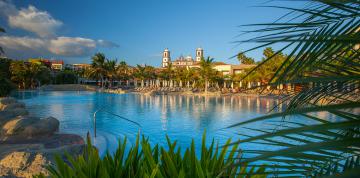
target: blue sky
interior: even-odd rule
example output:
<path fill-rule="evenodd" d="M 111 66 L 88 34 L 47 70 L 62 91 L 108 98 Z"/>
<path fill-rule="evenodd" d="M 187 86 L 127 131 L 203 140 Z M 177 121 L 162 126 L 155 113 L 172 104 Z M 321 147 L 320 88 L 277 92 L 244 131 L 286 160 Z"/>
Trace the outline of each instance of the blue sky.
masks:
<path fill-rule="evenodd" d="M 30 57 L 40 57 L 63 59 L 68 63 L 89 63 L 91 55 L 97 52 L 104 52 L 107 57 L 113 59 L 124 60 L 130 64 L 145 64 L 160 66 L 161 60 L 161 53 L 165 48 L 169 48 L 173 59 L 181 55 L 194 55 L 196 47 L 203 47 L 206 56 L 212 56 L 216 61 L 237 64 L 238 60 L 229 58 L 238 52 L 249 48 L 252 44 L 243 44 L 238 46 L 232 41 L 244 39 L 246 37 L 236 37 L 242 29 L 238 25 L 267 22 L 272 22 L 285 12 L 277 9 L 254 7 L 253 6 L 263 5 L 268 0 L 228 0 L 224 1 L 214 0 L 179 0 L 175 1 L 157 0 L 146 1 L 134 0 L 110 0 L 106 1 L 90 0 L 68 0 L 56 1 L 34 0 L 3 1 L 0 6 L 3 10 L 0 19 L 0 26 L 5 28 L 7 33 L 0 35 L 0 45 L 4 46 L 7 56 L 19 59 Z M 257 60 L 261 60 L 262 54 L 261 49 L 247 54 Z M 26 47 L 27 43 L 32 44 Z"/>

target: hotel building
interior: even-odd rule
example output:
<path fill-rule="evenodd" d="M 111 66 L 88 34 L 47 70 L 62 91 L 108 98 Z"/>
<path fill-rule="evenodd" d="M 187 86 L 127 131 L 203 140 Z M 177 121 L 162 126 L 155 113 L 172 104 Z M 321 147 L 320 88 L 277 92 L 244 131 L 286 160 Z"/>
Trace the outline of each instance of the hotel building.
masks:
<path fill-rule="evenodd" d="M 197 48 L 195 51 L 195 59 L 193 59 L 190 55 L 185 57 L 181 56 L 172 62 L 171 58 L 170 51 L 167 47 L 163 52 L 162 58 L 162 62 L 161 66 L 164 68 L 168 67 L 170 63 L 173 67 L 179 67 L 196 68 L 200 68 L 200 63 L 202 57 L 203 59 L 204 55 L 204 50 L 201 48 Z M 218 71 L 222 73 L 224 75 L 229 75 L 238 74 L 244 72 L 245 70 L 256 66 L 257 65 L 253 65 L 241 64 L 239 65 L 227 64 L 223 62 L 214 62 L 213 64 L 213 68 Z"/>

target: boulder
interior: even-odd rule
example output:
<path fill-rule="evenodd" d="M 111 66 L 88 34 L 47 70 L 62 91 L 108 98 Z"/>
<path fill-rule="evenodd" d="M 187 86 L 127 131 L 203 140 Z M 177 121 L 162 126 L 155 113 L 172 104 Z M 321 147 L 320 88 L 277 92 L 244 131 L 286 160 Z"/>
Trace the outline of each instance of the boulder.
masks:
<path fill-rule="evenodd" d="M 34 117 L 19 116 L 14 119 L 12 119 L 4 124 L 2 128 L 2 135 L 5 136 L 19 136 L 31 138 L 31 137 L 36 136 L 51 135 L 55 132 L 58 131 L 59 125 L 59 121 L 56 119 L 52 117 L 42 119 Z"/>
<path fill-rule="evenodd" d="M 18 101 L 14 98 L 12 97 L 2 97 L 4 98 L 0 98 L 0 104 L 2 104 L 7 105 L 12 103 L 16 103 Z"/>
<path fill-rule="evenodd" d="M 21 102 L 15 102 L 17 103 L 12 103 L 5 105 L 4 104 L 2 110 L 11 110 L 19 108 L 25 108 L 25 104 Z"/>
<path fill-rule="evenodd" d="M 11 105 L 9 104 L 17 103 L 16 99 L 11 97 L 3 97 L 5 98 L 0 98 L 0 111 L 3 110 L 6 105 Z"/>
<path fill-rule="evenodd" d="M 49 162 L 41 153 L 18 152 L 12 152 L 0 160 L 0 176 L 3 177 L 31 177 L 35 173 L 39 173 L 37 174 L 43 173 L 44 175 L 48 175 L 48 173 L 45 167 Z"/>
<path fill-rule="evenodd" d="M 48 149 L 44 148 L 39 144 L 6 144 L 3 146 L 7 148 L 5 153 L 0 154 L 0 177 L 32 177 L 36 175 L 42 174 L 46 176 L 50 176 L 46 168 L 47 166 L 55 163 L 55 159 L 54 155 L 59 155 L 62 159 L 67 160 L 65 153 L 67 153 L 72 156 L 76 156 L 80 154 L 84 151 L 84 145 L 68 145 L 55 148 Z"/>

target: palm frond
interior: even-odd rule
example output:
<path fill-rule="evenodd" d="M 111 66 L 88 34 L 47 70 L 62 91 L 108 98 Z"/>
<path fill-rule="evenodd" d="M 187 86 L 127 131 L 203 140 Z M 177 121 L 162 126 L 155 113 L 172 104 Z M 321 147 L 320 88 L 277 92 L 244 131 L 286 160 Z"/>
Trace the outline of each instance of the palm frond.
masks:
<path fill-rule="evenodd" d="M 270 114 L 239 123 L 234 124 L 228 127 L 239 127 L 239 133 L 244 139 L 229 144 L 249 143 L 257 144 L 259 148 L 270 145 L 274 148 L 270 150 L 239 150 L 245 153 L 243 159 L 237 164 L 259 165 L 259 163 L 266 163 L 274 170 L 267 173 L 277 176 L 302 176 L 309 177 L 359 175 L 358 164 L 353 163 L 358 161 L 360 148 L 359 142 L 360 134 L 359 112 L 360 92 L 360 53 L 359 49 L 360 39 L 360 2 L 355 0 L 345 0 L 341 1 L 331 0 L 308 0 L 308 5 L 303 8 L 267 6 L 271 8 L 279 8 L 290 12 L 273 23 L 266 23 L 241 26 L 243 28 L 256 27 L 256 30 L 245 30 L 246 33 L 258 33 L 257 37 L 238 41 L 242 43 L 258 43 L 259 45 L 244 52 L 257 49 L 274 44 L 281 44 L 283 47 L 248 73 L 245 77 L 257 71 L 266 64 L 272 63 L 277 55 L 285 51 L 291 51 L 284 61 L 276 71 L 269 81 L 269 85 L 290 84 L 298 86 L 301 90 L 288 93 L 280 103 L 287 104 L 284 112 Z M 251 127 L 250 123 L 254 122 L 271 123 L 275 129 L 263 130 Z M 249 129 L 258 135 L 250 135 L 244 134 L 243 129 Z M 288 116 L 297 116 L 295 120 Z"/>

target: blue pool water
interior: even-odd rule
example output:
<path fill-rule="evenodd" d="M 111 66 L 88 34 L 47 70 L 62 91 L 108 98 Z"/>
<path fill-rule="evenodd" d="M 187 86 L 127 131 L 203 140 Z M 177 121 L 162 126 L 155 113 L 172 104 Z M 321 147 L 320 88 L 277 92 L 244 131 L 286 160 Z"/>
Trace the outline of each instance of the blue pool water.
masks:
<path fill-rule="evenodd" d="M 221 144 L 225 142 L 229 137 L 235 140 L 240 138 L 237 133 L 251 134 L 251 132 L 242 130 L 238 128 L 220 129 L 232 124 L 247 120 L 265 114 L 276 105 L 279 101 L 275 99 L 267 97 L 235 96 L 208 97 L 200 96 L 180 96 L 176 95 L 150 96 L 138 94 L 123 94 L 121 95 L 80 91 L 82 92 L 57 92 L 30 91 L 17 93 L 16 97 L 26 103 L 28 109 L 31 115 L 43 117 L 52 116 L 60 120 L 60 132 L 78 134 L 85 138 L 87 131 L 93 135 L 93 113 L 101 107 L 105 107 L 106 111 L 111 112 L 139 123 L 141 126 L 141 133 L 149 137 L 152 144 L 158 143 L 166 147 L 166 134 L 173 140 L 177 140 L 179 145 L 183 147 L 188 147 L 191 142 L 191 138 L 194 138 L 197 149 L 201 144 L 202 131 L 207 130 L 207 142 L 209 145 L 212 137 Z M 102 111 L 97 113 L 97 137 L 93 141 L 102 155 L 106 150 L 113 152 L 117 145 L 118 139 L 122 139 L 126 136 L 131 143 L 133 143 L 139 130 L 138 126 Z M 257 123 L 250 126 L 260 129 L 272 127 L 272 124 L 262 123 Z M 242 147 L 250 146 L 245 144 Z"/>

